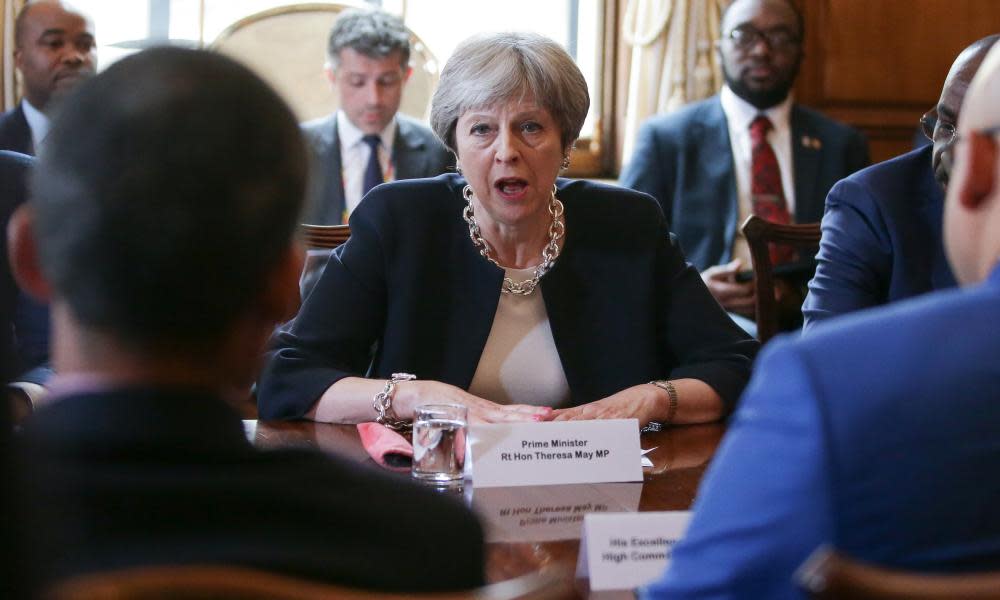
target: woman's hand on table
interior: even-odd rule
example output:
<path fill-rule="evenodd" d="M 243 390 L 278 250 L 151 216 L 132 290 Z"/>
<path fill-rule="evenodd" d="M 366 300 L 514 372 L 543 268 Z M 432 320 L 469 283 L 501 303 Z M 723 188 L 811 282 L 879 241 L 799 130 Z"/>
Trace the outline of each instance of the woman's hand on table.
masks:
<path fill-rule="evenodd" d="M 637 418 L 642 427 L 655 418 L 659 409 L 658 388 L 649 384 L 643 384 L 631 387 L 599 400 L 575 407 L 553 410 L 552 420 L 559 421 L 572 420 L 614 419 Z"/>
<path fill-rule="evenodd" d="M 549 420 L 553 411 L 549 407 L 526 405 L 501 405 L 471 394 L 453 385 L 431 380 L 416 380 L 398 383 L 395 402 L 404 404 L 406 412 L 401 414 L 412 414 L 416 407 L 423 404 L 462 404 L 468 408 L 468 420 L 470 424 L 483 423 L 494 423 Z"/>

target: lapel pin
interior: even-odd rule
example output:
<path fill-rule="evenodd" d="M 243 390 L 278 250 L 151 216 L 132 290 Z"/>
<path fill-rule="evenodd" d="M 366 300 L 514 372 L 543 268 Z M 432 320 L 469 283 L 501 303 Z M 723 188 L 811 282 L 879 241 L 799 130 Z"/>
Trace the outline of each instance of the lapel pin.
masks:
<path fill-rule="evenodd" d="M 816 150 L 820 150 L 822 147 L 822 142 L 817 138 L 812 137 L 807 135 L 803 135 L 801 139 L 801 144 L 802 146 Z"/>

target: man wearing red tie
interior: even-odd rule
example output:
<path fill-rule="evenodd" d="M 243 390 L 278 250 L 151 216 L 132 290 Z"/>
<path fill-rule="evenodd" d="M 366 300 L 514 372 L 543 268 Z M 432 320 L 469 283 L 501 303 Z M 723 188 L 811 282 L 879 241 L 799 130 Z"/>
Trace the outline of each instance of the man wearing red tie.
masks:
<path fill-rule="evenodd" d="M 326 75 L 339 99 L 339 110 L 330 116 L 303 124 L 303 130 L 314 152 L 313 187 L 303 220 L 310 224 L 345 224 L 350 214 L 372 187 L 386 181 L 437 176 L 454 166 L 454 159 L 426 126 L 398 113 L 404 87 L 412 71 L 410 65 L 410 35 L 400 19 L 382 11 L 350 8 L 339 16 L 330 33 L 327 51 Z"/>
<path fill-rule="evenodd" d="M 802 59 L 803 25 L 801 14 L 789 0 L 735 0 L 725 11 L 717 47 L 726 82 L 720 94 L 670 114 L 653 117 L 640 129 L 631 160 L 621 172 L 623 186 L 652 194 L 660 203 L 689 260 L 699 269 L 715 298 L 749 331 L 754 324 L 743 317 L 752 317 L 754 302 L 752 283 L 739 281 L 738 272 L 750 269 L 749 251 L 737 228 L 751 213 L 779 223 L 820 221 L 825 197 L 834 183 L 869 163 L 867 145 L 860 132 L 795 104 L 790 94 Z M 790 261 L 791 254 L 773 256 L 778 263 Z"/>

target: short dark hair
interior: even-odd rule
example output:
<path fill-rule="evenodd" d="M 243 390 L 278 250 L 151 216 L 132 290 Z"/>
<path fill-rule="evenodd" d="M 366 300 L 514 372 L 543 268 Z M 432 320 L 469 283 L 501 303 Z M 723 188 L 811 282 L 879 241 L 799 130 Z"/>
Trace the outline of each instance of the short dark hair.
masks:
<path fill-rule="evenodd" d="M 350 48 L 367 57 L 379 59 L 384 58 L 396 51 L 400 51 L 401 67 L 405 68 L 409 63 L 411 50 L 409 33 L 401 19 L 389 13 L 380 10 L 364 9 L 347 9 L 342 12 L 335 22 L 330 32 L 327 49 L 328 59 L 334 68 L 338 66 L 340 53 L 344 48 Z"/>
<path fill-rule="evenodd" d="M 806 32 L 805 27 L 804 16 L 794 0 L 780 0 L 783 2 L 792 10 L 794 15 L 795 15 L 798 27 L 798 33 L 800 41 L 804 40 Z M 726 16 L 731 7 L 739 0 L 730 0 L 723 12 L 719 22 L 724 24 Z M 725 35 L 725 32 L 720 32 L 724 35 Z"/>
<path fill-rule="evenodd" d="M 179 349 L 220 344 L 234 323 L 252 307 L 262 280 L 286 257 L 303 202 L 308 157 L 294 116 L 277 94 L 247 68 L 217 53 L 158 47 L 124 58 L 74 91 L 74 97 L 55 118 L 32 180 L 35 229 L 42 268 L 54 291 L 80 323 L 139 348 Z"/>

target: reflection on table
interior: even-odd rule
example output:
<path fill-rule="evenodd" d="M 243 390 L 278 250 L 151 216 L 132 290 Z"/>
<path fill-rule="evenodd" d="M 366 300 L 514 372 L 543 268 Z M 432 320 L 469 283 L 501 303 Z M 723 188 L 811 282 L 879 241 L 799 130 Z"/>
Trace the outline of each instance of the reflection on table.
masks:
<path fill-rule="evenodd" d="M 487 535 L 487 577 L 490 582 L 504 581 L 546 567 L 558 566 L 570 570 L 576 565 L 582 516 L 588 512 L 688 510 L 691 506 L 701 478 L 723 435 L 724 426 L 719 424 L 669 428 L 663 431 L 641 435 L 640 443 L 654 466 L 644 469 L 643 484 L 614 484 L 480 489 L 466 490 L 466 496 L 482 517 Z M 258 422 L 253 435 L 255 445 L 260 448 L 307 447 L 348 458 L 378 468 L 364 450 L 355 426 L 298 422 Z"/>

